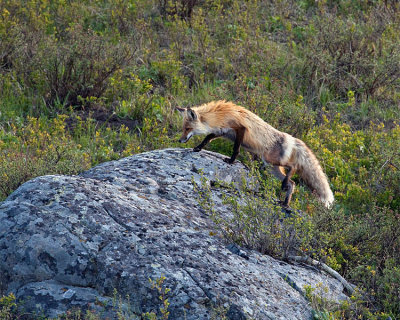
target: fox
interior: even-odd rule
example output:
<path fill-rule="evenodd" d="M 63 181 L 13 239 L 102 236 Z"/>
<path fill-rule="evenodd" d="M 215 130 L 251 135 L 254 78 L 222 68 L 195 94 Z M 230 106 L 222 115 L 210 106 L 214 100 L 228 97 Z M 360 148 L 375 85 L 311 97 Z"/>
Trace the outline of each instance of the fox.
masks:
<path fill-rule="evenodd" d="M 233 152 L 230 158 L 225 158 L 224 161 L 229 164 L 233 164 L 239 154 L 242 147 L 263 161 L 264 164 L 268 163 L 272 165 L 272 174 L 281 181 L 281 190 L 286 193 L 282 206 L 288 208 L 295 188 L 295 182 L 291 179 L 296 171 L 326 208 L 331 208 L 334 201 L 334 196 L 329 184 L 328 179 L 315 155 L 302 140 L 296 138 L 289 134 L 276 129 L 252 112 L 243 107 L 224 100 L 210 102 L 196 107 L 176 108 L 183 116 L 183 122 L 182 135 L 178 141 L 185 144 L 193 135 L 206 135 L 203 141 L 192 150 L 199 153 L 210 141 L 220 137 L 233 141 Z"/>

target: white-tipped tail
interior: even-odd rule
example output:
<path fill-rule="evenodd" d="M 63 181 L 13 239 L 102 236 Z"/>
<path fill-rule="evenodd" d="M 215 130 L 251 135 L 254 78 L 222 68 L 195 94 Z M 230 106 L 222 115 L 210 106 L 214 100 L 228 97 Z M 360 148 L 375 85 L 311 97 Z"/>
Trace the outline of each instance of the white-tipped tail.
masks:
<path fill-rule="evenodd" d="M 317 159 L 310 149 L 306 146 L 304 142 L 296 138 L 296 150 L 298 163 L 297 164 L 297 168 L 298 172 L 301 177 L 312 190 L 315 191 L 319 199 L 327 208 L 331 208 L 334 201 L 334 197 L 333 193 L 331 189 L 326 175 L 322 169 Z"/>

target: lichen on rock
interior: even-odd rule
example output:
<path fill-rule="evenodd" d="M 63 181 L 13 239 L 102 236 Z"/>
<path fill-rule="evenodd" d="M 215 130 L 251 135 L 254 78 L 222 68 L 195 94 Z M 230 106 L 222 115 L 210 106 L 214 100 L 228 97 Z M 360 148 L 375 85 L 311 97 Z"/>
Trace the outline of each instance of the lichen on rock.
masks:
<path fill-rule="evenodd" d="M 313 269 L 289 264 L 251 250 L 240 249 L 245 255 L 235 254 L 224 240 L 214 232 L 211 219 L 199 206 L 193 191 L 193 181 L 200 183 L 201 173 L 210 180 L 219 179 L 228 182 L 239 181 L 247 169 L 238 162 L 230 166 L 223 161 L 223 156 L 207 151 L 196 153 L 188 149 L 166 149 L 139 154 L 119 160 L 101 164 L 77 176 L 45 176 L 36 178 L 24 184 L 0 204 L 0 290 L 5 293 L 13 292 L 24 303 L 27 311 L 42 313 L 49 317 L 55 317 L 74 307 L 101 310 L 111 318 L 114 311 L 113 296 L 118 293 L 134 314 L 159 311 L 160 303 L 158 291 L 151 287 L 149 280 L 165 276 L 164 286 L 170 289 L 168 293 L 170 319 L 210 319 L 217 307 L 222 307 L 229 319 L 310 319 L 311 307 L 300 291 L 288 282 L 287 277 L 300 288 L 321 283 L 328 288 L 330 296 L 338 300 L 343 298 L 343 287 L 338 281 Z M 227 206 L 219 205 L 217 210 L 229 212 Z M 212 195 L 217 201 L 221 194 L 216 190 Z"/>

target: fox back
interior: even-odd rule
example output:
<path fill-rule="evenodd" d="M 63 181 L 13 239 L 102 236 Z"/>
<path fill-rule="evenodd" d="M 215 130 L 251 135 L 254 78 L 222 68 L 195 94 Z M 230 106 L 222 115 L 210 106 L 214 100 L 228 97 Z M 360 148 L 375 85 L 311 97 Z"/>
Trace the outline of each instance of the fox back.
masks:
<path fill-rule="evenodd" d="M 265 122 L 259 117 L 245 108 L 226 101 L 214 101 L 194 108 L 182 109 L 184 113 L 183 118 L 183 132 L 179 142 L 187 142 L 192 136 L 213 133 L 219 136 L 222 136 L 230 140 L 234 141 L 236 136 L 236 131 L 241 128 L 246 128 L 242 145 L 246 149 L 256 154 L 261 155 L 266 146 L 273 144 L 276 137 L 279 136 L 280 132 Z"/>

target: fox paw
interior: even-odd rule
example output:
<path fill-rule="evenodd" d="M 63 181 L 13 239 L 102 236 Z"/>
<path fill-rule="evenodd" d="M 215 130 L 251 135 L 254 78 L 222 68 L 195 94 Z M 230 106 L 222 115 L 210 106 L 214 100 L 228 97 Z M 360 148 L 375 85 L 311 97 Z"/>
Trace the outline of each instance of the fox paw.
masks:
<path fill-rule="evenodd" d="M 232 160 L 229 158 L 224 158 L 223 161 L 229 164 L 233 164 L 234 160 Z"/>
<path fill-rule="evenodd" d="M 288 203 L 286 201 L 278 200 L 277 203 L 279 205 L 283 208 L 286 209 L 290 209 L 290 207 Z"/>
<path fill-rule="evenodd" d="M 198 147 L 193 148 L 194 153 L 195 152 L 198 152 L 202 150 L 202 148 L 201 148 L 197 146 Z"/>

